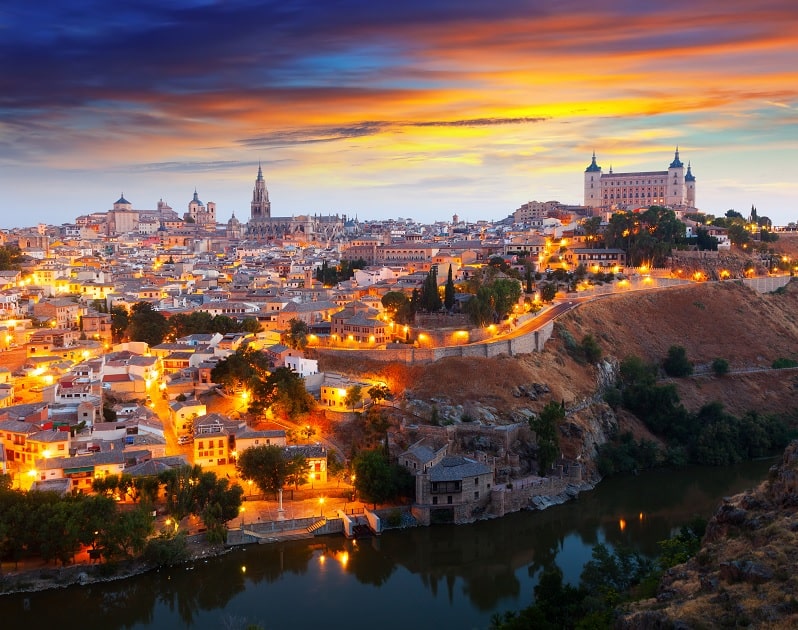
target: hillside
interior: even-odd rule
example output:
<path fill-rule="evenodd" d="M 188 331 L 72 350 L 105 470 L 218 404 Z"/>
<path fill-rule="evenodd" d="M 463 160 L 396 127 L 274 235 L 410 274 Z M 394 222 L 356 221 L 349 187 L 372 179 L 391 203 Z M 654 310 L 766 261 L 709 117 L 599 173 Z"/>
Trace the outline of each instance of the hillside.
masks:
<path fill-rule="evenodd" d="M 798 503 L 798 444 L 794 442 L 785 452 L 781 465 L 772 467 L 769 479 L 754 491 L 726 499 L 709 523 L 699 552 L 694 558 L 669 570 L 660 584 L 656 598 L 636 603 L 615 625 L 622 630 L 639 630 L 655 628 L 720 628 L 743 627 L 780 629 L 795 628 L 798 623 L 798 605 L 795 596 L 798 586 L 795 568 L 798 557 L 796 543 L 797 524 L 795 507 Z"/>
<path fill-rule="evenodd" d="M 558 320 L 555 336 L 542 353 L 486 359 L 449 358 L 425 365 L 412 366 L 321 356 L 320 369 L 366 375 L 385 380 L 393 391 L 408 398 L 445 400 L 454 405 L 484 404 L 509 412 L 520 406 L 540 409 L 549 400 L 565 401 L 568 407 L 594 394 L 598 376 L 596 368 L 574 360 L 564 347 L 562 329 L 579 342 L 587 333 L 596 337 L 605 358 L 617 361 L 634 354 L 650 362 L 661 362 L 671 345 L 683 346 L 699 371 L 719 357 L 727 360 L 733 373 L 722 378 L 706 375 L 676 380 L 680 395 L 688 408 L 695 408 L 707 400 L 719 399 L 734 413 L 754 407 L 763 411 L 779 411 L 798 407 L 798 372 L 791 370 L 738 374 L 734 371 L 770 367 L 773 361 L 781 357 L 798 359 L 798 282 L 790 283 L 782 293 L 761 295 L 736 282 L 698 284 L 661 291 L 620 295 L 587 303 Z M 514 389 L 532 383 L 545 384 L 551 392 L 535 401 L 514 395 Z"/>

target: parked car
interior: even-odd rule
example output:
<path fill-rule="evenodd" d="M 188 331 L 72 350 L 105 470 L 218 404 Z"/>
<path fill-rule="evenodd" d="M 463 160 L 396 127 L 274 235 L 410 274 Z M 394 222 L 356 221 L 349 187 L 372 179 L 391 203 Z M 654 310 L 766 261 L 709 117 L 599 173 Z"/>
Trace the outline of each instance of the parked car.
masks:
<path fill-rule="evenodd" d="M 189 435 L 180 435 L 177 440 L 179 445 L 185 445 L 189 444 L 193 442 L 193 436 Z"/>

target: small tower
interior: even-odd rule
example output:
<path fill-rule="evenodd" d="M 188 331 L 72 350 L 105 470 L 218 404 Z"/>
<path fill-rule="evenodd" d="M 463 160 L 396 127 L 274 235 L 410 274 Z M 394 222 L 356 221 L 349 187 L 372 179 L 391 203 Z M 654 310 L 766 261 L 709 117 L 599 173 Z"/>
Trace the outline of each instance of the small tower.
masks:
<path fill-rule="evenodd" d="M 689 161 L 686 173 L 684 179 L 686 191 L 686 200 L 685 202 L 688 207 L 695 208 L 696 198 L 695 184 L 696 180 L 695 176 L 692 173 Z"/>
<path fill-rule="evenodd" d="M 675 152 L 675 156 L 668 169 L 665 196 L 665 203 L 667 206 L 676 207 L 685 205 L 686 201 L 685 188 L 685 179 L 684 166 L 679 156 L 679 149 L 677 145 Z"/>
<path fill-rule="evenodd" d="M 601 184 L 602 171 L 600 166 L 596 163 L 596 155 L 594 150 L 591 163 L 585 170 L 584 179 L 584 206 L 593 208 L 604 205 L 602 197 Z"/>

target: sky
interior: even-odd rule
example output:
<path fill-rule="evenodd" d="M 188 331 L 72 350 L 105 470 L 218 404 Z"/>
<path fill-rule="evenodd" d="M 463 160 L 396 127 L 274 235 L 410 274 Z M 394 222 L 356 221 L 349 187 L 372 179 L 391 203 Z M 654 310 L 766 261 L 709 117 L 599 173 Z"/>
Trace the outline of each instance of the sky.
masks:
<path fill-rule="evenodd" d="M 696 177 L 697 207 L 718 216 L 733 208 L 747 215 L 752 205 L 779 226 L 798 219 L 798 3 L 793 0 L 604 0 L 600 1 L 476 0 L 325 0 L 321 1 L 165 0 L 4 0 L 0 7 L 0 228 L 73 222 L 78 215 L 109 210 L 122 193 L 138 209 L 154 209 L 160 198 L 184 214 L 196 188 L 201 201 L 217 203 L 217 220 L 247 219 L 258 165 L 262 165 L 274 215 L 342 214 L 362 220 L 401 217 L 422 221 L 503 219 L 529 200 L 583 203 L 583 174 L 594 150 L 605 172 L 666 170 L 677 146 Z"/>

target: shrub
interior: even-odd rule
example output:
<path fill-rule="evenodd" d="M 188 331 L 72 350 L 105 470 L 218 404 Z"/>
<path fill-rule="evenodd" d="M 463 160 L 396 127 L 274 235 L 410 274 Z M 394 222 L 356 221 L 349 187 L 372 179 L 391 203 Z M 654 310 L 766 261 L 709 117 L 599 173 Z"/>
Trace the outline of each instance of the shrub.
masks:
<path fill-rule="evenodd" d="M 693 363 L 687 359 L 685 347 L 679 346 L 671 346 L 668 351 L 668 355 L 663 362 L 663 367 L 667 375 L 673 377 L 684 377 L 693 374 Z"/>
<path fill-rule="evenodd" d="M 782 357 L 776 360 L 772 364 L 772 369 L 780 369 L 798 367 L 798 361 Z"/>
<path fill-rule="evenodd" d="M 729 369 L 729 365 L 728 361 L 722 358 L 717 358 L 713 360 L 713 361 L 711 366 L 714 374 L 717 376 L 722 376 L 728 373 Z"/>

